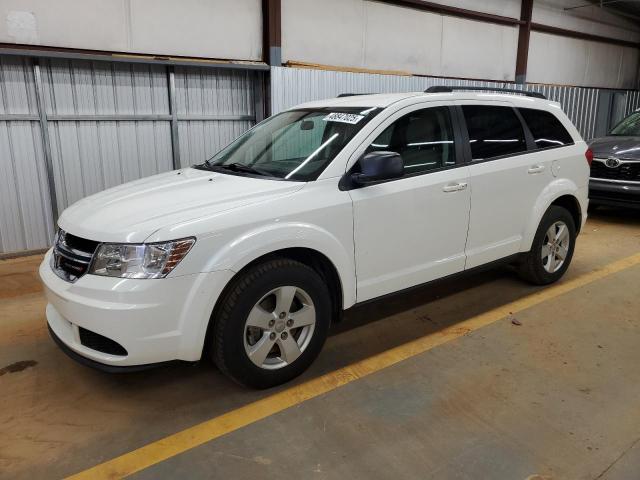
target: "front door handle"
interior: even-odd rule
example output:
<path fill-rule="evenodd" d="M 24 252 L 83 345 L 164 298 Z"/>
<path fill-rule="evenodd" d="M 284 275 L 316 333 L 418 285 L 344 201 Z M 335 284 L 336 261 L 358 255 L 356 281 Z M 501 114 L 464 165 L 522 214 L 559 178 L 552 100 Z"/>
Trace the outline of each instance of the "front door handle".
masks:
<path fill-rule="evenodd" d="M 467 187 L 467 183 L 455 183 L 453 184 L 449 184 L 444 186 L 443 188 L 443 192 L 454 192 L 466 189 Z"/>
<path fill-rule="evenodd" d="M 535 174 L 543 172 L 545 170 L 545 166 L 543 165 L 533 165 L 528 169 L 528 173 L 531 174 Z"/>

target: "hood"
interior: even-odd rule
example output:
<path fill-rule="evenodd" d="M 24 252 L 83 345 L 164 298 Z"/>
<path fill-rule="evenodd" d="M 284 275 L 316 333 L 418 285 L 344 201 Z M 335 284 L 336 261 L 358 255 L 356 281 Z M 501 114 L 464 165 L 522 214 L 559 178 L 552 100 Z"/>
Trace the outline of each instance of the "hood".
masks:
<path fill-rule="evenodd" d="M 640 137 L 636 136 L 606 136 L 591 141 L 589 146 L 593 151 L 595 157 L 606 158 L 609 156 L 615 156 L 624 159 L 640 159 Z"/>
<path fill-rule="evenodd" d="M 304 183 L 265 179 L 226 174 L 188 168 L 161 174 L 124 184 L 84 198 L 66 209 L 57 222 L 62 229 L 80 237 L 103 242 L 142 242 L 154 232 L 164 227 L 208 215 L 212 215 L 258 202 L 270 200 L 274 197 L 292 193 L 303 187 Z"/>

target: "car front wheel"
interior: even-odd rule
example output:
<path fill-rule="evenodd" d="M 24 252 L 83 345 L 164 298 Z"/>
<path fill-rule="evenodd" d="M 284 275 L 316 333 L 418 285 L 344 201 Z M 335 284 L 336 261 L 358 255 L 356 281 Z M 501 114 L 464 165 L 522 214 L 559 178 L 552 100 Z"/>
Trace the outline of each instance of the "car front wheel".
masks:
<path fill-rule="evenodd" d="M 288 259 L 274 259 L 251 267 L 240 275 L 228 289 L 214 320 L 212 358 L 221 371 L 238 383 L 255 388 L 268 388 L 288 381 L 302 373 L 318 355 L 328 334 L 331 312 L 331 298 L 325 282 L 313 269 L 299 262 Z"/>

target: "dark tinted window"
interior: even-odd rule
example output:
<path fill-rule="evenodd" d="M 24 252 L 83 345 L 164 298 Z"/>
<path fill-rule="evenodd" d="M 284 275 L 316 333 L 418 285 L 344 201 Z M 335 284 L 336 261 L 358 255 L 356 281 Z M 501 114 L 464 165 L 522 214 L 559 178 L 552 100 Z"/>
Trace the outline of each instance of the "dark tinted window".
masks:
<path fill-rule="evenodd" d="M 472 160 L 479 160 L 526 151 L 526 142 L 521 122 L 511 107 L 476 105 L 464 105 L 462 107 L 468 130 L 472 156 Z"/>
<path fill-rule="evenodd" d="M 552 113 L 541 110 L 520 108 L 519 111 L 527 124 L 533 136 L 537 148 L 545 148 L 562 146 L 573 143 L 573 139 L 558 119 Z"/>
<path fill-rule="evenodd" d="M 435 107 L 412 112 L 400 118 L 385 129 L 372 143 L 367 149 L 367 153 L 373 151 L 393 151 L 398 153 L 402 156 L 405 167 L 405 173 L 410 174 L 434 169 L 455 164 L 455 150 L 454 139 L 449 110 L 447 107 Z"/>

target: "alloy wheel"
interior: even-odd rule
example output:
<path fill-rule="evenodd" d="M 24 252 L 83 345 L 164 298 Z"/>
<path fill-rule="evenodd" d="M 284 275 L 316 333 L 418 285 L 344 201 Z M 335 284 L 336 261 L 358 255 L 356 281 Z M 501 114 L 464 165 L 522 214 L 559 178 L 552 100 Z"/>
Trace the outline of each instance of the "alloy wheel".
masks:
<path fill-rule="evenodd" d="M 272 370 L 282 368 L 294 362 L 308 347 L 314 332 L 316 321 L 316 310 L 310 296 L 303 289 L 293 286 L 283 286 L 272 290 L 262 297 L 254 306 L 246 319 L 244 331 L 244 345 L 246 354 L 253 363 L 260 368 Z"/>
<path fill-rule="evenodd" d="M 567 225 L 561 221 L 557 221 L 550 226 L 545 235 L 541 251 L 541 257 L 544 269 L 550 273 L 554 273 L 561 269 L 569 252 L 570 240 L 570 234 Z"/>

